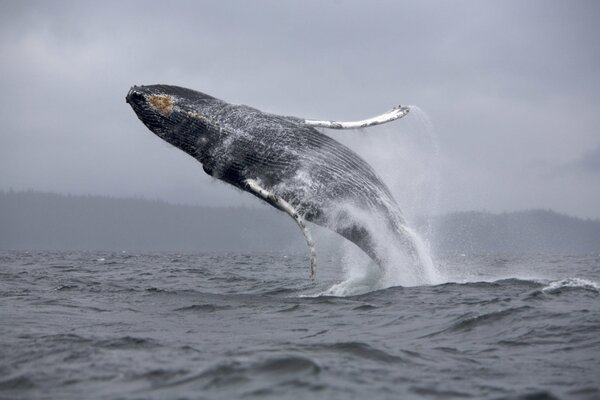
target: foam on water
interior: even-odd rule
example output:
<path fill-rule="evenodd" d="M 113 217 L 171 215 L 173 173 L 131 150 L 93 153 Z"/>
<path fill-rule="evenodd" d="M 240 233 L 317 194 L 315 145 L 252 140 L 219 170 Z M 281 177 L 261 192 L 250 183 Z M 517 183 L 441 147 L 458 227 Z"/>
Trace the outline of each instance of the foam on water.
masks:
<path fill-rule="evenodd" d="M 597 292 L 600 292 L 600 285 L 596 282 L 590 280 L 579 278 L 567 278 L 551 282 L 541 290 L 545 293 L 552 293 L 560 290 L 564 288 L 580 288 Z"/>

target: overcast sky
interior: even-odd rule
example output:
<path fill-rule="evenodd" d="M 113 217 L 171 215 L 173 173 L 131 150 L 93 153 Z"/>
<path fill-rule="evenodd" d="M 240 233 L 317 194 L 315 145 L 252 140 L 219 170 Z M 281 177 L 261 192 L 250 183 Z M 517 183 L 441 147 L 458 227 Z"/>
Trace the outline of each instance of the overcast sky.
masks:
<path fill-rule="evenodd" d="M 435 129 L 436 141 L 420 147 L 420 152 L 429 153 L 429 168 L 439 168 L 439 211 L 472 210 L 508 211 L 533 208 L 547 208 L 582 217 L 600 218 L 600 3 L 595 1 L 413 1 L 277 1 L 153 2 L 82 1 L 66 2 L 0 1 L 0 190 L 31 189 L 63 193 L 145 197 L 190 204 L 255 204 L 255 200 L 209 178 L 195 160 L 162 142 L 143 126 L 123 99 L 132 84 L 167 83 L 190 87 L 234 103 L 247 104 L 271 112 L 302 117 L 345 120 L 361 119 L 384 111 L 396 104 L 414 104 L 427 114 Z M 416 113 L 393 124 L 399 139 L 389 147 L 389 135 L 378 144 L 378 131 L 330 134 L 360 151 L 387 180 L 397 171 L 411 171 L 411 161 L 423 165 L 423 157 L 411 160 L 411 137 L 429 130 L 414 127 L 422 123 Z M 403 177 L 407 192 L 416 186 Z"/>

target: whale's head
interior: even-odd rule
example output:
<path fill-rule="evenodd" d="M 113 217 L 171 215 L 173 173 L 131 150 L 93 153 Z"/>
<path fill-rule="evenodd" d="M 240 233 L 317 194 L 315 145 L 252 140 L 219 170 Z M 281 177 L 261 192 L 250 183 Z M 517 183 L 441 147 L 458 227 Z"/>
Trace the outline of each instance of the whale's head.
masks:
<path fill-rule="evenodd" d="M 218 100 L 206 94 L 181 87 L 165 85 L 151 85 L 147 86 L 133 86 L 129 91 L 126 97 L 126 101 L 133 109 L 139 118 L 151 131 L 164 140 L 178 148 L 195 157 L 200 156 L 211 144 L 215 135 L 219 128 L 217 123 L 206 117 L 205 110 Z"/>

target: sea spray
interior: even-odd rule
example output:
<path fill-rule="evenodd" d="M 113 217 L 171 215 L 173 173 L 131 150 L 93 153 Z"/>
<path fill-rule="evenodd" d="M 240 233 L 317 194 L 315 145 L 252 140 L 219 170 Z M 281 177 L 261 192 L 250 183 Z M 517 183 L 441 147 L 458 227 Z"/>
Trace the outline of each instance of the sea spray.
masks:
<path fill-rule="evenodd" d="M 331 287 L 323 294 L 341 296 L 354 295 L 395 286 L 416 286 L 441 283 L 443 279 L 438 272 L 426 244 L 419 234 L 407 225 L 401 225 L 401 232 L 394 231 L 393 225 L 384 220 L 384 216 L 378 215 L 371 210 L 353 210 L 352 215 L 357 219 L 361 226 L 365 226 L 374 240 L 377 252 L 381 257 L 378 265 L 352 243 L 346 242 L 341 246 L 340 259 L 344 275 L 344 281 Z"/>
<path fill-rule="evenodd" d="M 358 248 L 350 243 L 340 248 L 344 274 L 344 281 L 335 285 L 325 292 L 330 295 L 345 295 L 362 293 L 392 286 L 413 286 L 442 283 L 444 279 L 434 262 L 430 248 L 433 235 L 430 216 L 437 212 L 439 201 L 439 177 L 438 173 L 439 149 L 432 123 L 425 113 L 417 107 L 411 105 L 411 115 L 401 123 L 383 125 L 355 131 L 347 131 L 340 133 L 327 132 L 332 136 L 355 151 L 369 163 L 391 190 L 403 213 L 402 236 L 410 242 L 416 257 L 407 254 L 406 247 L 397 242 L 397 235 L 389 231 L 389 227 L 374 214 L 366 212 L 362 215 L 356 209 L 352 214 L 359 217 L 362 224 L 369 226 L 377 242 L 378 250 L 387 257 L 381 268 L 362 254 Z"/>
<path fill-rule="evenodd" d="M 428 247 L 431 248 L 434 236 L 432 220 L 433 216 L 439 214 L 440 204 L 440 150 L 438 137 L 431 120 L 427 114 L 418 106 L 410 105 L 411 117 L 409 121 L 410 137 L 420 140 L 424 161 L 425 164 L 420 167 L 424 176 L 423 182 L 420 188 L 418 188 L 421 192 L 420 196 L 424 202 L 419 216 L 422 220 L 420 232 L 422 233 Z"/>

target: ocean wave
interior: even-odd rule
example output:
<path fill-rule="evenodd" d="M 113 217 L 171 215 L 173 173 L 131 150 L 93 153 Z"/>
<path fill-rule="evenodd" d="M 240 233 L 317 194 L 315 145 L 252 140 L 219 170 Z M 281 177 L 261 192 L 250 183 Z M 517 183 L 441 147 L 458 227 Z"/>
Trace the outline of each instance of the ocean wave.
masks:
<path fill-rule="evenodd" d="M 478 315 L 467 314 L 454 323 L 447 331 L 459 332 L 470 331 L 480 326 L 490 325 L 494 323 L 516 315 L 523 311 L 533 309 L 529 306 L 523 306 L 519 307 L 515 307 L 486 313 Z"/>
<path fill-rule="evenodd" d="M 316 344 L 303 346 L 306 349 L 319 352 L 326 351 L 330 351 L 336 353 L 343 353 L 360 358 L 375 361 L 389 363 L 410 363 L 411 361 L 407 358 L 392 354 L 363 342 L 333 342 L 335 343 Z"/>
<path fill-rule="evenodd" d="M 323 291 L 345 278 L 337 262 L 323 263 L 317 281 L 307 280 L 305 253 L 281 267 L 281 256 L 259 257 L 251 266 L 238 263 L 241 256 L 222 257 L 216 263 L 213 256 L 183 255 L 181 261 L 169 264 L 174 255 L 144 255 L 117 266 L 98 265 L 96 258 L 121 259 L 109 253 L 67 253 L 38 258 L 36 266 L 25 266 L 26 255 L 5 263 L 0 274 L 0 371 L 0 398 L 122 399 L 199 398 L 404 398 L 427 399 L 464 396 L 475 399 L 598 398 L 597 372 L 600 322 L 600 259 L 586 257 L 562 259 L 558 264 L 555 257 L 498 260 L 494 257 L 462 258 L 446 276 L 465 281 L 420 286 L 379 288 L 376 272 L 366 276 L 374 279 L 346 281 L 349 296 L 301 296 Z M 361 295 L 352 290 L 363 287 L 370 290 Z"/>
<path fill-rule="evenodd" d="M 217 364 L 209 367 L 200 372 L 159 386 L 163 388 L 187 385 L 197 386 L 204 389 L 233 388 L 240 385 L 249 384 L 253 378 L 264 377 L 268 378 L 269 386 L 276 384 L 283 384 L 296 380 L 301 376 L 317 375 L 322 371 L 322 367 L 314 360 L 308 357 L 293 354 L 289 355 L 278 356 L 251 362 L 238 360 L 230 362 Z M 252 390 L 261 390 L 265 388 L 261 386 Z"/>
<path fill-rule="evenodd" d="M 36 385 L 32 380 L 25 376 L 20 375 L 14 377 L 8 378 L 0 381 L 0 391 L 22 390 L 33 389 Z"/>
<path fill-rule="evenodd" d="M 192 305 L 178 308 L 173 310 L 179 312 L 201 312 L 199 313 L 208 312 L 213 312 L 221 310 L 229 309 L 232 307 L 223 305 L 205 304 L 194 304 Z"/>
<path fill-rule="evenodd" d="M 128 336 L 122 336 L 124 337 L 113 338 L 104 340 L 100 340 L 95 343 L 97 346 L 109 349 L 148 349 L 153 348 L 160 347 L 160 344 L 152 339 L 136 337 Z"/>
<path fill-rule="evenodd" d="M 543 293 L 550 294 L 560 293 L 562 291 L 566 289 L 581 289 L 592 292 L 596 293 L 600 293 L 600 285 L 596 282 L 590 280 L 579 278 L 567 278 L 561 280 L 551 281 L 548 285 L 541 289 Z"/>

